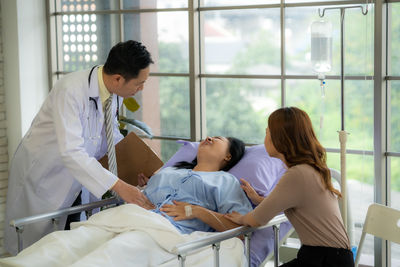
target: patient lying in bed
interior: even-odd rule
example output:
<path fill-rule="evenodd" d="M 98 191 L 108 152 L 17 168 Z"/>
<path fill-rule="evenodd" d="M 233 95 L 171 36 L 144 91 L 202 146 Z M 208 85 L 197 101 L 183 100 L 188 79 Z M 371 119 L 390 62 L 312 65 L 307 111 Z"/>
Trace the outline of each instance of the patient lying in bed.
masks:
<path fill-rule="evenodd" d="M 220 214 L 236 211 L 246 213 L 252 209 L 251 204 L 242 190 L 237 179 L 232 175 L 222 170 L 228 170 L 238 162 L 244 153 L 244 144 L 239 140 L 233 138 L 213 137 L 207 139 L 200 143 L 196 159 L 193 163 L 181 162 L 178 168 L 165 168 L 151 178 L 148 182 L 145 193 L 155 206 L 154 212 L 164 215 L 152 214 L 135 205 L 124 205 L 120 207 L 104 211 L 94 215 L 86 222 L 76 223 L 72 225 L 73 230 L 55 232 L 48 235 L 20 253 L 16 257 L 0 260 L 0 265 L 9 266 L 61 266 L 73 264 L 77 266 L 84 266 L 89 263 L 99 266 L 134 266 L 136 261 L 138 266 L 156 265 L 171 266 L 176 265 L 176 256 L 172 254 L 174 247 L 178 244 L 195 239 L 203 233 L 197 232 L 191 235 L 181 235 L 176 228 L 182 233 L 190 233 L 194 231 L 210 231 L 223 227 L 233 228 L 235 225 L 228 226 L 221 222 L 223 218 Z M 209 210 L 206 215 L 195 219 L 187 213 L 187 220 L 175 221 L 160 209 L 166 204 L 178 203 L 172 201 L 183 201 Z M 236 256 L 228 256 L 221 262 L 226 266 L 241 266 L 243 252 L 241 242 L 237 240 L 224 241 L 221 252 L 221 258 L 234 252 Z M 209 266 L 213 258 L 208 259 L 207 253 L 203 250 L 198 255 L 190 258 L 191 266 Z"/>
<path fill-rule="evenodd" d="M 243 142 L 235 138 L 215 137 L 209 137 L 202 141 L 199 145 L 196 158 L 191 162 L 179 162 L 173 167 L 168 167 L 163 169 L 149 180 L 142 176 L 146 181 L 139 180 L 140 184 L 147 183 L 144 193 L 156 207 L 154 211 L 163 215 L 176 227 L 183 233 L 190 233 L 194 231 L 212 231 L 216 230 L 221 231 L 237 227 L 237 225 L 231 223 L 220 215 L 234 211 L 242 213 L 252 210 L 251 204 L 241 188 L 238 180 L 231 174 L 221 170 L 228 170 L 236 164 L 242 157 L 245 150 Z M 170 206 L 178 203 L 177 207 Z M 186 204 L 179 205 L 181 202 Z M 189 207 L 189 214 L 187 210 Z"/>

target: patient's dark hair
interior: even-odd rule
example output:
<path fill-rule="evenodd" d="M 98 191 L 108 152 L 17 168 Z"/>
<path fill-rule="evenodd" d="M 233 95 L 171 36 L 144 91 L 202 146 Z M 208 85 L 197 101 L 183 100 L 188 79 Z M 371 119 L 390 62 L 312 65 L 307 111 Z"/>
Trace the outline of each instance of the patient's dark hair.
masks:
<path fill-rule="evenodd" d="M 231 169 L 234 165 L 236 165 L 243 156 L 245 151 L 245 147 L 244 142 L 239 139 L 232 137 L 227 137 L 227 138 L 229 142 L 229 152 L 231 156 L 231 158 L 225 166 L 220 170 L 225 171 L 227 171 Z M 179 169 L 193 169 L 197 164 L 197 157 L 191 162 L 182 161 L 175 164 L 174 167 L 178 168 Z"/>

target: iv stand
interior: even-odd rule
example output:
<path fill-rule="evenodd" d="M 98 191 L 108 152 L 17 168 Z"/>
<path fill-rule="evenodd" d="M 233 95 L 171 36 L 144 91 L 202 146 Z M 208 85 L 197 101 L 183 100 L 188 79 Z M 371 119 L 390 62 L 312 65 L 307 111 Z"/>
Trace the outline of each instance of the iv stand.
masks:
<path fill-rule="evenodd" d="M 340 17 L 341 27 L 340 31 L 341 57 L 341 75 L 340 73 L 341 81 L 341 130 L 339 131 L 340 151 L 341 184 L 341 189 L 342 197 L 341 201 L 342 211 L 342 215 L 344 226 L 350 236 L 350 229 L 348 228 L 347 209 L 347 198 L 346 175 L 346 148 L 347 136 L 348 134 L 345 130 L 344 105 L 344 57 L 345 41 L 344 37 L 345 23 L 345 10 L 352 8 L 360 8 L 363 15 L 367 15 L 368 11 L 368 5 L 366 5 L 365 12 L 363 6 L 359 5 L 358 6 L 336 7 L 328 8 L 324 8 L 321 15 L 321 9 L 318 9 L 319 17 L 323 18 L 326 10 L 340 9 Z"/>

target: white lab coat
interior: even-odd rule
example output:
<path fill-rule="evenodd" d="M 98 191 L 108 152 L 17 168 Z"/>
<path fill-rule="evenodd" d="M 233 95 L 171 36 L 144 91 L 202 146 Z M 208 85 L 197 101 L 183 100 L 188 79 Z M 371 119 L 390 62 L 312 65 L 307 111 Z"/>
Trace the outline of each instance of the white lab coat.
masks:
<path fill-rule="evenodd" d="M 90 71 L 82 71 L 69 74 L 57 82 L 34 119 L 31 126 L 18 147 L 11 164 L 7 199 L 4 242 L 6 250 L 15 255 L 17 251 L 17 235 L 14 229 L 8 225 L 10 220 L 52 211 L 71 206 L 84 185 L 95 197 L 99 198 L 115 183 L 118 178 L 110 172 L 102 167 L 98 161 L 107 151 L 104 122 L 103 108 L 99 95 L 97 68 L 92 72 L 89 88 L 88 78 Z M 26 247 L 53 230 L 51 222 L 44 222 L 25 226 L 22 234 L 24 247 Z M 122 138 L 118 126 L 117 118 L 115 117 L 114 137 L 117 144 Z M 113 104 L 113 110 L 117 111 L 117 98 L 114 94 Z M 64 229 L 66 217 L 59 222 L 59 229 Z M 97 109 L 93 100 L 89 100 L 89 96 L 97 102 Z"/>

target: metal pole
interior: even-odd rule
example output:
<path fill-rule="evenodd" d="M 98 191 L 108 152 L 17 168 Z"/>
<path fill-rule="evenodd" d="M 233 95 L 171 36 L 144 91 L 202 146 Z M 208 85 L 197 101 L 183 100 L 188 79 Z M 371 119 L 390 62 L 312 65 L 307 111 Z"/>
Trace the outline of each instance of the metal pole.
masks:
<path fill-rule="evenodd" d="M 181 267 L 185 267 L 185 262 L 186 256 L 180 255 L 178 255 L 179 266 Z"/>
<path fill-rule="evenodd" d="M 18 252 L 20 252 L 22 250 L 23 246 L 23 241 L 21 235 L 24 229 L 22 228 L 24 227 L 16 227 L 17 236 L 18 244 Z"/>
<path fill-rule="evenodd" d="M 345 8 L 340 8 L 341 38 L 340 37 L 341 45 L 341 131 L 339 131 L 339 137 L 341 152 L 340 158 L 341 174 L 341 186 L 342 200 L 341 198 L 342 204 L 342 217 L 344 226 L 347 231 L 349 231 L 348 227 L 347 218 L 347 198 L 346 175 L 346 152 L 347 132 L 345 131 L 344 102 L 344 68 L 345 56 L 344 58 L 345 46 Z"/>
<path fill-rule="evenodd" d="M 53 218 L 52 221 L 53 226 L 53 230 L 56 231 L 58 230 L 59 220 L 58 218 Z"/>
<path fill-rule="evenodd" d="M 376 0 L 374 6 L 374 69 L 374 109 L 373 107 L 374 115 L 374 166 L 374 202 L 389 205 L 387 196 L 391 193 L 388 189 L 390 182 L 388 174 L 388 157 L 384 156 L 387 149 L 388 139 L 387 131 L 388 119 L 386 108 L 388 103 L 387 89 L 388 84 L 385 79 L 388 74 L 388 57 L 387 53 L 389 49 L 386 42 L 390 31 L 390 24 L 387 24 L 388 10 L 389 3 L 383 0 Z M 390 263 L 389 252 L 390 247 L 387 246 L 387 242 L 379 238 L 374 237 L 374 259 L 371 264 L 375 266 L 385 266 Z"/>
<path fill-rule="evenodd" d="M 340 14 L 341 18 L 340 21 L 341 25 L 341 29 L 340 31 L 341 35 L 340 39 L 341 45 L 341 130 L 344 131 L 344 124 L 345 126 L 344 119 L 345 119 L 344 116 L 344 53 L 345 49 L 344 40 L 345 37 L 344 36 L 345 29 L 344 25 L 345 13 L 345 8 L 341 8 L 340 10 Z"/>
<path fill-rule="evenodd" d="M 248 267 L 252 266 L 251 265 L 250 250 L 250 245 L 251 233 L 249 233 L 244 235 L 245 237 L 245 255 L 248 263 Z"/>
<path fill-rule="evenodd" d="M 277 267 L 279 266 L 279 225 L 273 225 L 274 237 L 274 266 Z"/>
<path fill-rule="evenodd" d="M 212 247 L 212 248 L 214 252 L 214 265 L 215 267 L 219 267 L 219 255 L 220 243 L 215 243 L 217 244 L 213 244 Z"/>

